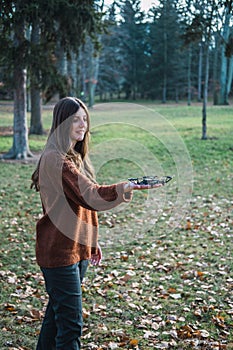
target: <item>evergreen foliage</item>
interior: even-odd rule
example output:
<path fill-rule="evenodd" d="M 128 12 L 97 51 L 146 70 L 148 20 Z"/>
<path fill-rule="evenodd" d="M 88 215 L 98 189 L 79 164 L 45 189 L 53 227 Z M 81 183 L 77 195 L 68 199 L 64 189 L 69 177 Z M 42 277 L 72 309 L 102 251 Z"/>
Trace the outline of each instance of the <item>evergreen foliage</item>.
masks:
<path fill-rule="evenodd" d="M 5 0 L 0 3 L 0 39 L 2 46 L 0 52 L 0 65 L 4 82 L 14 90 L 14 136 L 13 145 L 10 151 L 3 157 L 8 158 L 25 158 L 31 154 L 28 148 L 27 134 L 26 101 L 26 83 L 31 82 L 31 92 L 33 105 L 31 110 L 38 112 L 36 117 L 31 119 L 36 123 L 31 128 L 43 130 L 40 120 L 40 94 L 41 90 L 50 97 L 57 91 L 66 95 L 70 84 L 68 77 L 59 72 L 58 60 L 59 54 L 57 47 L 64 52 L 64 60 L 72 55 L 72 53 L 78 53 L 79 48 L 84 42 L 86 35 L 89 34 L 93 41 L 96 48 L 98 48 L 98 41 L 95 36 L 102 30 L 102 13 L 99 9 L 98 4 L 99 1 L 87 1 L 81 2 L 65 0 L 53 0 L 48 2 L 43 0 L 38 0 L 34 2 L 26 0 L 17 0 L 13 1 Z M 26 72 L 29 75 L 31 80 L 27 80 Z"/>
<path fill-rule="evenodd" d="M 232 91 L 233 69 L 233 29 L 232 24 L 233 12 L 232 1 L 212 0 L 158 0 L 147 13 L 141 10 L 141 0 L 122 0 L 114 1 L 107 11 L 103 6 L 104 1 L 100 0 L 75 1 L 65 0 L 38 1 L 20 0 L 2 0 L 0 4 L 0 92 L 14 91 L 15 111 L 15 126 L 20 127 L 20 136 L 15 139 L 9 157 L 25 157 L 30 154 L 27 143 L 26 105 L 28 105 L 26 89 L 31 93 L 31 132 L 43 133 L 41 117 L 41 95 L 46 103 L 57 93 L 62 97 L 66 95 L 78 95 L 88 101 L 90 108 L 94 103 L 95 94 L 99 95 L 100 100 L 123 98 L 128 100 L 145 99 L 159 100 L 165 103 L 169 100 L 177 101 L 186 99 L 189 106 L 193 100 L 203 101 L 203 123 L 206 124 L 206 105 L 208 97 L 213 96 L 215 104 L 228 104 Z M 206 129 L 203 133 L 206 139 Z"/>
<path fill-rule="evenodd" d="M 232 13 L 229 8 L 233 3 L 220 1 L 172 0 L 160 0 L 157 5 L 152 6 L 146 15 L 141 9 L 139 0 L 122 0 L 113 3 L 108 12 L 107 23 L 111 23 L 109 30 L 109 34 L 102 36 L 102 45 L 97 90 L 101 99 L 112 98 L 115 91 L 115 97 L 122 97 L 121 91 L 125 99 L 136 99 L 140 98 L 161 100 L 164 104 L 168 100 L 173 100 L 177 102 L 181 99 L 187 99 L 189 105 L 192 100 L 203 100 L 203 84 L 205 77 L 206 47 L 208 47 L 209 63 L 209 81 L 208 92 L 211 97 L 217 90 L 217 85 L 221 85 L 220 68 L 223 60 L 228 59 L 227 69 L 231 72 L 233 64 L 231 47 L 232 29 L 231 25 Z M 219 48 L 215 46 L 213 39 L 217 36 L 224 48 L 226 54 L 222 59 Z M 225 14 L 228 14 L 228 33 L 224 39 L 223 27 L 226 23 Z M 228 76 L 228 94 L 230 94 L 229 84 L 232 80 L 227 72 L 224 74 Z"/>

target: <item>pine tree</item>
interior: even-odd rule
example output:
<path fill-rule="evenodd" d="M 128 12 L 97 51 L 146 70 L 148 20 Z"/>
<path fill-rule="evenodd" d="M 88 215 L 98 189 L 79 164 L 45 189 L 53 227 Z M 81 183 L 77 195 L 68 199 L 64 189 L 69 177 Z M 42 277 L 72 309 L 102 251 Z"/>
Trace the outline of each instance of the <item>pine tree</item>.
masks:
<path fill-rule="evenodd" d="M 28 136 L 26 112 L 26 75 L 27 69 L 31 76 L 31 80 L 34 92 L 39 90 L 49 84 L 60 88 L 63 77 L 57 73 L 55 50 L 58 43 L 66 55 L 77 52 L 80 46 L 84 42 L 87 32 L 92 38 L 95 46 L 99 46 L 96 38 L 96 33 L 100 32 L 102 28 L 102 14 L 97 5 L 98 1 L 78 2 L 71 2 L 66 0 L 62 0 L 58 2 L 54 0 L 51 1 L 39 0 L 32 2 L 28 0 L 17 0 L 13 2 L 8 0 L 5 0 L 0 3 L 0 38 L 2 46 L 0 53 L 1 63 L 12 76 L 12 86 L 14 86 L 14 128 L 13 145 L 10 151 L 3 158 L 25 158 L 31 155 L 28 144 Z M 36 40 L 30 41 L 28 33 L 34 25 L 38 26 L 37 33 L 40 37 Z M 37 104 L 41 102 L 36 98 Z"/>
<path fill-rule="evenodd" d="M 123 89 L 126 99 L 131 98 L 135 100 L 138 96 L 143 96 L 144 93 L 143 88 L 143 79 L 145 72 L 145 64 L 146 40 L 146 25 L 144 22 L 145 15 L 140 8 L 140 0 L 126 0 L 121 2 L 120 10 L 122 19 L 120 23 L 120 30 L 119 34 L 120 44 L 119 50 L 123 59 L 124 67 L 123 65 L 124 75 Z"/>

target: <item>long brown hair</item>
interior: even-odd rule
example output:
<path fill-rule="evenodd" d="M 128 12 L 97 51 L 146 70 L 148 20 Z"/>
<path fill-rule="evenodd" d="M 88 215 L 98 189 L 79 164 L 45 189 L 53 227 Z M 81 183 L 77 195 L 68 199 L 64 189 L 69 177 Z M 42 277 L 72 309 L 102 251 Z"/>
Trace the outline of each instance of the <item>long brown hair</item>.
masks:
<path fill-rule="evenodd" d="M 31 188 L 35 187 L 36 190 L 39 191 L 39 170 L 41 157 L 42 157 L 44 152 L 49 149 L 54 149 L 60 153 L 62 157 L 68 158 L 70 160 L 74 163 L 76 167 L 90 179 L 95 182 L 94 170 L 93 169 L 88 155 L 90 138 L 90 118 L 88 110 L 86 106 L 80 99 L 73 97 L 65 97 L 58 102 L 55 106 L 53 112 L 53 117 L 52 124 L 48 138 L 46 144 L 45 149 L 42 154 L 39 161 L 36 169 L 33 173 L 31 178 L 32 180 Z M 87 130 L 84 137 L 83 141 L 77 141 L 74 148 L 71 148 L 69 138 L 71 125 L 73 120 L 73 115 L 78 111 L 81 106 L 84 109 L 87 117 Z"/>

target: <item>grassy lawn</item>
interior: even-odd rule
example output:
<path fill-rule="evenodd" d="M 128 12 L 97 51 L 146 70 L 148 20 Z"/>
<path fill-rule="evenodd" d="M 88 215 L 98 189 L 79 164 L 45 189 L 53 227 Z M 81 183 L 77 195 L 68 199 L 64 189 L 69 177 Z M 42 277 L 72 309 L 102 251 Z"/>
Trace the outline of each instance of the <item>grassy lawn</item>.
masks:
<path fill-rule="evenodd" d="M 88 350 L 137 349 L 143 350 L 162 349 L 233 349 L 233 218 L 233 199 L 232 194 L 233 172 L 233 126 L 232 107 L 208 107 L 208 140 L 201 141 L 201 104 L 196 106 L 148 104 L 144 106 L 120 103 L 116 104 L 99 104 L 91 111 L 92 127 L 91 155 L 99 183 L 110 183 L 144 175 L 171 175 L 175 178 L 162 189 L 145 192 L 135 193 L 132 203 L 109 212 L 99 213 L 100 227 L 100 240 L 103 250 L 104 258 L 101 266 L 89 268 L 83 287 L 84 329 L 82 340 L 83 348 Z M 34 350 L 46 304 L 46 296 L 42 277 L 35 260 L 35 224 L 41 212 L 39 196 L 30 189 L 30 177 L 36 162 L 0 161 L 0 233 L 1 237 L 0 254 L 0 277 L 1 283 L 0 306 L 0 349 L 15 349 Z M 8 151 L 12 144 L 12 106 L 0 105 L 0 153 Z M 42 151 L 46 136 L 29 136 L 30 148 L 36 154 Z M 51 121 L 51 109 L 47 107 L 43 112 L 44 128 L 48 131 Z"/>

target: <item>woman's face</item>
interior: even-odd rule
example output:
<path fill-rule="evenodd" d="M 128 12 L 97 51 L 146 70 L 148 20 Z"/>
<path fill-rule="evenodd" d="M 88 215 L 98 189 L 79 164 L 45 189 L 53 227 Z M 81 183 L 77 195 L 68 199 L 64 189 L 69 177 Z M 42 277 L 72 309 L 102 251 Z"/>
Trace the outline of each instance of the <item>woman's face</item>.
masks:
<path fill-rule="evenodd" d="M 85 111 L 81 106 L 78 111 L 72 116 L 73 118 L 72 125 L 71 123 L 70 138 L 73 146 L 75 145 L 77 141 L 82 141 L 88 128 L 88 122 L 87 118 L 88 118 Z"/>

